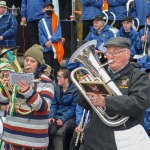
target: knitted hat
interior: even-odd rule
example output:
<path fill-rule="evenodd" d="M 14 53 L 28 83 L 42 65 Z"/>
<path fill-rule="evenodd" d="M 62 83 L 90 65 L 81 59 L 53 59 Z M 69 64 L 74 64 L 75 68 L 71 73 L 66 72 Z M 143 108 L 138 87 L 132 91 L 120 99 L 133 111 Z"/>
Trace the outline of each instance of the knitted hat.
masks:
<path fill-rule="evenodd" d="M 28 49 L 25 53 L 24 57 L 28 57 L 27 56 L 31 57 L 35 59 L 39 62 L 40 65 L 43 64 L 43 47 L 37 44 L 34 44 L 33 46 Z"/>

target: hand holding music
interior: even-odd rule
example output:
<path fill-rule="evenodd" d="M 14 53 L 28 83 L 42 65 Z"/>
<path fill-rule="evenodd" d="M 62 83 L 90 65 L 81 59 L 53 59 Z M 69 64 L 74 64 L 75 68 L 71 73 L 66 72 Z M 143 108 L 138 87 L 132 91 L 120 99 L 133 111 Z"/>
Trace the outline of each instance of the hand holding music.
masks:
<path fill-rule="evenodd" d="M 100 94 L 96 94 L 92 92 L 88 92 L 86 93 L 88 97 L 89 97 L 92 104 L 96 107 L 106 107 L 106 102 L 104 97 Z"/>
<path fill-rule="evenodd" d="M 30 87 L 25 81 L 21 80 L 17 82 L 18 87 L 19 91 L 19 92 L 24 93 L 30 89 Z"/>

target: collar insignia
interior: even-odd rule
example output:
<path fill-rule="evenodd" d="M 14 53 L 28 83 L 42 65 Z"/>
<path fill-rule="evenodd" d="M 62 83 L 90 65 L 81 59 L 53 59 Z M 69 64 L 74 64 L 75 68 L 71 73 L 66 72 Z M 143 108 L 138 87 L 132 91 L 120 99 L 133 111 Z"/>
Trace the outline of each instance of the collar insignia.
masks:
<path fill-rule="evenodd" d="M 129 79 L 122 79 L 121 83 L 120 88 L 128 88 L 128 83 Z"/>

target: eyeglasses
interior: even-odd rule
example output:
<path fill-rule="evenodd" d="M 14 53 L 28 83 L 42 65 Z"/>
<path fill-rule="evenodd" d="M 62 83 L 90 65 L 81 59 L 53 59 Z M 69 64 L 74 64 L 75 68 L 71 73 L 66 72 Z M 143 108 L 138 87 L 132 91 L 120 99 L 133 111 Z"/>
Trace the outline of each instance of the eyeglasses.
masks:
<path fill-rule="evenodd" d="M 63 76 L 59 75 L 57 75 L 57 78 L 65 78 Z"/>
<path fill-rule="evenodd" d="M 125 50 L 113 52 L 107 52 L 104 54 L 108 56 L 109 55 L 111 55 L 116 56 L 121 53 L 127 50 L 126 48 Z"/>

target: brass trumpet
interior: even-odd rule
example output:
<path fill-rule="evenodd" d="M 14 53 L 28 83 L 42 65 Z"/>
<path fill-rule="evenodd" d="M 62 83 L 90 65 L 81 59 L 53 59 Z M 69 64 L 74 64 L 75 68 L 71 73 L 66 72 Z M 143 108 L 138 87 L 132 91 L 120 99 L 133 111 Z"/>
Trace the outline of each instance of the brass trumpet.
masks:
<path fill-rule="evenodd" d="M 19 48 L 19 46 L 15 47 L 11 48 L 13 49 L 6 50 L 1 53 L 0 58 L 6 58 L 8 60 L 15 72 L 23 73 L 24 70 L 29 69 L 29 67 L 25 68 L 26 69 L 22 69 L 18 61 L 16 55 L 17 57 L 17 51 Z M 25 112 L 20 110 L 24 102 L 25 104 L 26 100 L 27 99 L 22 100 L 21 102 L 17 99 L 15 104 L 15 108 L 18 113 L 22 115 L 27 115 L 33 112 L 34 110 L 32 107 L 31 110 Z M 0 83 L 1 83 L 4 90 L 10 100 L 12 100 L 13 88 L 14 87 L 9 84 L 4 83 L 3 79 L 0 79 Z"/>
<path fill-rule="evenodd" d="M 85 109 L 84 109 L 79 125 L 79 129 L 80 127 L 83 131 L 88 121 L 89 113 L 91 111 L 87 110 L 89 111 L 87 112 L 85 120 L 84 119 L 86 111 Z M 84 133 L 79 131 L 78 130 L 76 140 L 75 143 L 75 147 L 76 145 L 77 147 L 79 140 L 81 144 L 83 139 Z"/>
<path fill-rule="evenodd" d="M 146 27 L 146 23 L 145 26 L 144 34 L 146 37 L 146 38 L 142 45 L 143 53 L 142 55 L 145 56 L 146 54 L 146 48 L 148 35 L 148 28 Z"/>

